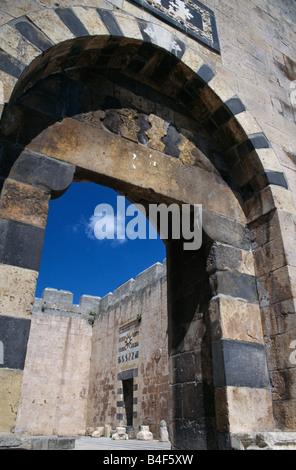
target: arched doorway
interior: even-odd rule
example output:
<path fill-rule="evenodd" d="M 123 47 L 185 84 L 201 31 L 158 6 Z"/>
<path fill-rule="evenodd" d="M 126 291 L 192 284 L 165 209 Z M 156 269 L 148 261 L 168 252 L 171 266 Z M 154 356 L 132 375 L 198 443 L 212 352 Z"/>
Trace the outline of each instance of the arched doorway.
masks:
<path fill-rule="evenodd" d="M 103 36 L 73 40 L 54 47 L 33 65 L 20 82 L 4 115 L 2 123 L 4 183 L 2 195 L 1 224 L 6 237 L 5 249 L 1 259 L 8 278 L 27 280 L 27 297 L 23 299 L 23 319 L 29 312 L 41 255 L 49 196 L 62 194 L 73 181 L 92 181 L 107 185 L 128 196 L 130 200 L 148 206 L 153 203 L 203 204 L 204 244 L 198 252 L 184 252 L 181 242 L 168 242 L 169 319 L 172 405 L 171 430 L 173 445 L 177 448 L 223 448 L 229 445 L 228 439 L 231 432 L 274 429 L 270 387 L 248 225 L 262 209 L 251 198 L 258 188 L 269 190 L 270 179 L 257 155 L 256 149 L 268 148 L 269 144 L 262 133 L 248 135 L 236 117 L 246 110 L 235 96 L 222 101 L 209 84 L 213 77 L 212 69 L 202 64 L 196 74 L 175 56 L 153 45 L 130 39 Z M 15 298 L 10 303 L 12 317 L 15 310 Z M 246 158 L 251 164 L 246 175 L 245 167 Z"/>
<path fill-rule="evenodd" d="M 84 432 L 91 434 L 98 428 L 108 436 L 118 426 L 127 426 L 129 437 L 135 437 L 141 424 L 147 424 L 157 439 L 160 420 L 168 418 L 167 312 L 166 295 L 165 244 L 159 239 L 141 238 L 149 228 L 146 218 L 113 190 L 89 183 L 73 183 L 64 195 L 50 203 L 49 213 L 32 317 L 22 388 L 19 416 L 16 423 L 16 430 L 24 429 L 29 434 L 70 435 Z M 98 227 L 103 229 L 103 239 L 98 240 Z M 155 355 L 157 348 L 161 349 L 156 360 Z M 102 216 L 107 211 L 108 217 Z M 131 224 L 136 231 L 131 231 Z"/>

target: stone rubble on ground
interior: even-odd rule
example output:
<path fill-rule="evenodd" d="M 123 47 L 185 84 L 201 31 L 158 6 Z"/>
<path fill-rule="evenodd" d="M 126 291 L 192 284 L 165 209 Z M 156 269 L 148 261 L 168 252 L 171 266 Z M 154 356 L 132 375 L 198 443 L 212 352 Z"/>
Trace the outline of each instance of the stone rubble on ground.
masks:
<path fill-rule="evenodd" d="M 159 441 L 162 442 L 170 442 L 169 440 L 169 436 L 167 428 L 166 421 L 164 420 L 163 419 L 160 423 L 159 430 L 159 434 L 160 436 Z"/>
<path fill-rule="evenodd" d="M 115 440 L 128 440 L 128 436 L 126 432 L 126 428 L 124 427 L 116 427 L 116 432 L 112 435 L 112 439 Z"/>
<path fill-rule="evenodd" d="M 138 440 L 153 440 L 153 435 L 149 430 L 149 426 L 146 426 L 142 425 L 141 427 L 140 425 L 140 430 L 137 434 L 137 436 L 136 436 Z"/>

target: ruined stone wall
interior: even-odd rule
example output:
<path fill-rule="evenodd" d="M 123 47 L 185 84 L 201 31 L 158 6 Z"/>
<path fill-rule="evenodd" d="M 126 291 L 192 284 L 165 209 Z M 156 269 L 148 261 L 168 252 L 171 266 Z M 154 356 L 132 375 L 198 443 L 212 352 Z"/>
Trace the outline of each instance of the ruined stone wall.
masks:
<path fill-rule="evenodd" d="M 73 293 L 46 288 L 41 299 L 35 299 L 21 394 L 20 409 L 15 429 L 33 434 L 49 434 L 67 435 L 84 433 L 87 427 L 126 425 L 125 409 L 123 402 L 122 379 L 133 377 L 134 425 L 148 424 L 157 436 L 159 423 L 163 419 L 168 420 L 168 368 L 166 265 L 158 263 L 103 298 L 82 295 L 79 305 L 73 304 Z M 131 337 L 131 344 L 125 347 L 126 337 Z"/>

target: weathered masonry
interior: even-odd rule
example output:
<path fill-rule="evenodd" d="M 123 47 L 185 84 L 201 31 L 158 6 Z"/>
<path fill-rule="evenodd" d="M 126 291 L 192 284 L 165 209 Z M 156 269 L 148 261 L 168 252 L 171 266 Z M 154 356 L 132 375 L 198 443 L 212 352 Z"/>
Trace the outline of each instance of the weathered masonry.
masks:
<path fill-rule="evenodd" d="M 296 370 L 292 347 L 296 338 L 296 259 L 295 254 L 296 178 L 295 87 L 296 79 L 295 32 L 296 4 L 287 0 L 181 0 L 133 0 L 61 0 L 58 6 L 54 1 L 28 0 L 13 2 L 3 0 L 0 5 L 1 194 L 0 205 L 0 260 L 1 264 L 0 337 L 2 348 L 0 366 L 0 421 L 3 432 L 13 430 L 24 414 L 25 389 L 33 305 L 50 198 L 59 197 L 75 181 L 90 181 L 109 186 L 135 203 L 203 204 L 203 246 L 197 251 L 184 251 L 182 241 L 167 240 L 168 343 L 170 380 L 169 419 L 170 437 L 174 449 L 226 449 L 234 447 L 234 440 L 243 435 L 240 442 L 247 442 L 256 434 L 273 436 L 275 431 L 296 432 Z M 39 401 L 43 384 L 36 379 L 32 400 Z"/>
<path fill-rule="evenodd" d="M 16 427 L 32 434 L 63 435 L 84 434 L 87 429 L 107 426 L 111 429 L 121 426 L 126 426 L 130 437 L 135 437 L 140 425 L 148 425 L 156 440 L 158 436 L 160 421 L 169 419 L 169 379 L 168 375 L 166 265 L 157 263 L 103 298 L 82 295 L 79 305 L 73 305 L 73 293 L 46 288 L 41 299 L 35 299 L 23 381 L 20 407 L 22 411 L 18 416 Z M 36 399 L 36 387 L 38 387 L 38 399 Z"/>

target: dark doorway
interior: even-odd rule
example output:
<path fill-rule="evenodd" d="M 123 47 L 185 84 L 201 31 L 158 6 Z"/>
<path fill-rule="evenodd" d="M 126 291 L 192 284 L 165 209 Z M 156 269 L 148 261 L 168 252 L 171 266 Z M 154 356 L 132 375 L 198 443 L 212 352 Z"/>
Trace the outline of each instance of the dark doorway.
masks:
<path fill-rule="evenodd" d="M 123 380 L 123 397 L 124 405 L 126 416 L 126 425 L 128 426 L 132 426 L 133 424 L 133 378 L 129 379 Z"/>

